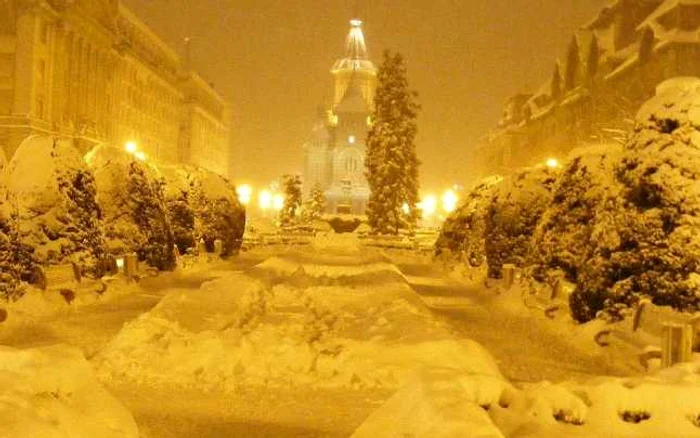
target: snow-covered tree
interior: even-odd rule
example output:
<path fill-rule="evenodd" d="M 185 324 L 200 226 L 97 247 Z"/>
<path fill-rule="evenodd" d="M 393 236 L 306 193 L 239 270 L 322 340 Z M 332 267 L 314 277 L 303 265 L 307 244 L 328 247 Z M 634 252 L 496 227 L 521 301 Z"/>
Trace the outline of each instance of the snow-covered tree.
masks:
<path fill-rule="evenodd" d="M 374 99 L 375 109 L 372 119 L 372 125 L 367 138 L 366 175 L 369 184 L 370 194 L 367 211 L 368 220 L 373 232 L 385 234 L 392 233 L 396 234 L 402 228 L 414 228 L 418 215 L 417 207 L 419 183 L 418 178 L 419 163 L 416 152 L 415 139 L 417 132 L 416 117 L 420 107 L 416 101 L 417 94 L 409 89 L 406 65 L 403 56 L 386 51 L 378 72 L 378 85 Z"/>
<path fill-rule="evenodd" d="M 195 215 L 190 198 L 190 187 L 187 171 L 180 166 L 159 166 L 159 170 L 164 180 L 164 195 L 166 211 L 171 227 L 173 234 L 174 240 L 179 252 L 183 255 L 188 250 L 196 246 L 194 235 L 195 231 Z"/>
<path fill-rule="evenodd" d="M 171 227 L 166 212 L 163 191 L 163 182 L 153 167 L 137 160 L 120 149 L 101 144 L 88 154 L 87 160 L 94 172 L 97 185 L 97 199 L 103 212 L 104 227 L 108 250 L 116 255 L 132 252 L 138 253 L 139 260 L 164 271 L 175 267 L 175 260 L 173 249 L 174 241 Z"/>
<path fill-rule="evenodd" d="M 578 86 L 581 60 L 580 59 L 580 47 L 578 42 L 578 38 L 574 36 L 571 41 L 568 48 L 566 66 L 566 70 L 564 80 L 564 90 L 568 91 L 572 90 Z"/>
<path fill-rule="evenodd" d="M 552 100 L 559 100 L 562 96 L 562 82 L 560 62 L 558 60 L 555 65 L 555 66 L 550 85 L 550 92 Z"/>
<path fill-rule="evenodd" d="M 284 204 L 279 214 L 279 218 L 282 225 L 291 225 L 297 221 L 297 210 L 301 207 L 302 201 L 301 178 L 299 175 L 286 174 L 282 178 L 282 187 L 284 194 Z"/>
<path fill-rule="evenodd" d="M 325 210 L 325 196 L 321 187 L 318 183 L 313 186 L 309 195 L 302 208 L 302 214 L 304 222 L 308 222 L 320 219 Z"/>
<path fill-rule="evenodd" d="M 5 189 L 0 182 L 0 299 L 5 300 L 17 299 L 22 295 L 24 290 L 21 284 L 22 279 L 28 277 L 34 265 L 30 248 L 20 242 L 18 215 L 13 207 L 14 203 Z"/>
<path fill-rule="evenodd" d="M 524 268 L 530 258 L 531 242 L 536 226 L 552 198 L 552 192 L 558 171 L 545 167 L 538 167 L 520 172 L 507 178 L 498 187 L 487 210 L 485 220 L 485 249 L 489 270 L 489 276 L 493 278 L 501 278 L 502 264 L 511 263 Z"/>
<path fill-rule="evenodd" d="M 435 245 L 435 256 L 446 262 L 464 262 L 473 267 L 482 266 L 486 260 L 485 246 L 486 214 L 495 190 L 501 179 L 497 178 L 490 178 L 481 182 L 466 194 L 460 206 L 445 220 Z"/>
<path fill-rule="evenodd" d="M 31 138 L 21 145 L 15 154 L 7 169 L 8 190 L 15 200 L 21 245 L 31 248 L 34 261 L 41 264 L 59 264 L 75 262 L 88 274 L 99 275 L 99 260 L 104 256 L 105 250 L 103 235 L 100 226 L 101 210 L 97 203 L 95 182 L 92 174 L 70 140 L 46 136 Z"/>
<path fill-rule="evenodd" d="M 590 44 L 586 64 L 587 79 L 591 85 L 594 83 L 598 74 L 600 63 L 601 52 L 597 36 L 594 34 Z"/>
<path fill-rule="evenodd" d="M 195 215 L 194 223 L 195 227 L 194 234 L 197 241 L 203 240 L 209 252 L 214 250 L 214 242 L 218 239 L 222 241 L 222 256 L 227 256 L 236 252 L 240 247 L 245 227 L 245 209 L 239 201 L 235 186 L 225 178 L 213 172 L 201 169 L 189 169 L 190 190 L 188 196 Z"/>

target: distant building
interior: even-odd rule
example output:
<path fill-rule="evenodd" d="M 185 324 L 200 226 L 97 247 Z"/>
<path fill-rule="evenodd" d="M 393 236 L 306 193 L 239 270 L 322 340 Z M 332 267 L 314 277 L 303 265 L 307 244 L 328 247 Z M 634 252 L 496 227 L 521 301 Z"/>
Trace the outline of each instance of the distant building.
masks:
<path fill-rule="evenodd" d="M 555 65 L 551 79 L 534 93 L 516 95 L 508 101 L 497 128 L 480 140 L 474 159 L 479 165 L 482 176 L 509 171 L 521 167 L 542 163 L 549 157 L 562 158 L 575 147 L 595 142 L 622 142 L 632 126 L 634 115 L 642 103 L 653 96 L 657 84 L 673 76 L 700 76 L 700 2 L 692 0 L 618 0 L 603 9 L 597 17 L 574 34 L 563 62 Z"/>
<path fill-rule="evenodd" d="M 0 148 L 8 161 L 24 139 L 35 134 L 72 136 L 84 153 L 98 143 L 124 144 L 131 140 L 149 156 L 157 161 L 186 163 L 203 166 L 227 175 L 229 158 L 227 107 L 220 95 L 183 63 L 176 53 L 131 12 L 116 0 L 6 0 L 0 4 Z"/>
<path fill-rule="evenodd" d="M 345 57 L 335 62 L 331 70 L 334 78 L 334 97 L 331 108 L 319 110 L 317 121 L 314 126 L 310 138 L 304 145 L 304 189 L 307 194 L 317 183 L 326 195 L 328 212 L 363 214 L 369 197 L 369 189 L 364 173 L 365 143 L 372 113 L 377 71 L 373 63 L 369 60 L 360 20 L 352 20 L 349 34 L 346 40 L 346 52 Z"/>

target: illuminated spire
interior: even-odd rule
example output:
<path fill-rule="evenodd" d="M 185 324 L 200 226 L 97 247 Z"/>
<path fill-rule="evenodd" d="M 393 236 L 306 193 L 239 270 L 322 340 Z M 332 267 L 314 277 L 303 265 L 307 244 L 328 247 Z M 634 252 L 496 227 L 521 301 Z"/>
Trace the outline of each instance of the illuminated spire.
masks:
<path fill-rule="evenodd" d="M 359 19 L 352 19 L 350 22 L 351 28 L 346 39 L 345 49 L 345 57 L 337 61 L 331 70 L 335 73 L 344 70 L 363 70 L 376 71 L 375 66 L 368 60 L 368 53 L 362 28 L 363 22 Z"/>

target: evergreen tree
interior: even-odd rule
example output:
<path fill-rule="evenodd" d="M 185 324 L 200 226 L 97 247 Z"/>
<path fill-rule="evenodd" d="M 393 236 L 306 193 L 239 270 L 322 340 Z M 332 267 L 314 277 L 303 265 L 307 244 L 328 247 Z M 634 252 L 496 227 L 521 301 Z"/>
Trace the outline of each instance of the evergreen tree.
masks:
<path fill-rule="evenodd" d="M 282 225 L 290 225 L 294 223 L 296 219 L 296 214 L 302 202 L 301 179 L 299 175 L 290 175 L 288 174 L 283 176 L 283 181 L 282 181 L 285 198 L 283 207 L 279 214 L 279 218 Z"/>
<path fill-rule="evenodd" d="M 590 83 L 594 82 L 599 70 L 600 62 L 600 47 L 598 42 L 598 38 L 594 35 L 589 48 L 588 56 L 586 65 L 587 71 L 587 78 Z"/>
<path fill-rule="evenodd" d="M 11 300 L 19 298 L 23 293 L 21 281 L 28 278 L 34 265 L 30 248 L 20 242 L 20 238 L 17 213 L 9 210 L 10 201 L 7 193 L 0 185 L 0 222 L 0 299 Z"/>
<path fill-rule="evenodd" d="M 556 62 L 551 82 L 551 95 L 552 99 L 556 101 L 560 99 L 562 95 L 562 85 L 561 80 L 562 82 L 561 73 L 560 62 L 558 61 Z"/>
<path fill-rule="evenodd" d="M 132 209 L 132 218 L 137 227 L 143 234 L 143 242 L 135 249 L 140 259 L 161 270 L 169 270 L 175 268 L 175 260 L 173 250 L 174 240 L 172 230 L 166 212 L 162 182 L 149 178 L 144 168 L 140 163 L 133 161 L 130 165 L 128 171 L 128 183 L 129 203 Z"/>
<path fill-rule="evenodd" d="M 653 30 L 649 27 L 646 27 L 643 32 L 642 37 L 640 42 L 639 53 L 639 59 L 640 63 L 645 63 L 649 61 L 653 53 L 654 44 L 655 38 Z"/>
<path fill-rule="evenodd" d="M 405 61 L 399 53 L 393 55 L 386 50 L 383 62 L 378 71 L 378 85 L 375 96 L 375 109 L 372 119 L 372 125 L 367 138 L 366 175 L 370 190 L 370 196 L 367 211 L 369 223 L 374 233 L 397 234 L 400 228 L 413 228 L 417 220 L 418 185 L 418 170 L 419 162 L 416 154 L 415 139 L 417 132 L 416 116 L 420 107 L 416 101 L 417 94 L 409 89 Z"/>
<path fill-rule="evenodd" d="M 578 84 L 578 80 L 580 65 L 580 48 L 578 43 L 578 39 L 574 35 L 569 45 L 567 56 L 566 70 L 565 75 L 564 88 L 566 91 L 573 90 Z"/>
<path fill-rule="evenodd" d="M 316 183 L 313 187 L 308 198 L 305 202 L 302 211 L 303 221 L 308 222 L 320 219 L 325 209 L 325 196 L 321 188 L 320 184 Z"/>

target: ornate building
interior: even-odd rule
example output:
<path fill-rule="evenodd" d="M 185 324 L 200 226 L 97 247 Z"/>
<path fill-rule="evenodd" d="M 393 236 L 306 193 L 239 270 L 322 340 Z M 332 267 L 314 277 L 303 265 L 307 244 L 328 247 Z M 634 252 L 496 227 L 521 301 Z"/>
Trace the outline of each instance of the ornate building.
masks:
<path fill-rule="evenodd" d="M 376 68 L 368 57 L 361 21 L 352 19 L 350 31 L 346 40 L 346 50 L 345 57 L 335 62 L 331 71 L 334 78 L 334 98 L 330 109 L 320 111 L 310 138 L 304 145 L 305 167 L 304 184 L 306 193 L 318 184 L 326 193 L 328 211 L 332 212 L 361 214 L 365 210 L 369 194 L 368 184 L 364 176 L 365 142 L 371 116 L 376 85 Z"/>
<path fill-rule="evenodd" d="M 167 162 L 181 162 L 204 166 L 223 174 L 228 173 L 228 128 L 226 103 L 210 86 L 187 68 L 175 52 L 117 0 L 6 0 L 0 3 L 0 148 L 8 161 L 24 139 L 33 134 L 70 135 L 85 152 L 98 143 L 122 144 L 132 140 L 152 159 Z"/>
<path fill-rule="evenodd" d="M 497 128 L 481 139 L 474 161 L 479 163 L 481 176 L 510 171 L 516 168 L 544 162 L 548 157 L 564 158 L 573 148 L 590 143 L 623 142 L 632 125 L 634 115 L 641 104 L 654 95 L 656 85 L 666 79 L 676 76 L 700 76 L 700 3 L 696 0 L 617 0 L 604 8 L 600 14 L 574 34 L 566 54 L 564 63 L 556 63 L 551 79 L 535 92 L 518 94 L 508 101 Z"/>

